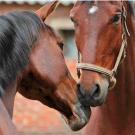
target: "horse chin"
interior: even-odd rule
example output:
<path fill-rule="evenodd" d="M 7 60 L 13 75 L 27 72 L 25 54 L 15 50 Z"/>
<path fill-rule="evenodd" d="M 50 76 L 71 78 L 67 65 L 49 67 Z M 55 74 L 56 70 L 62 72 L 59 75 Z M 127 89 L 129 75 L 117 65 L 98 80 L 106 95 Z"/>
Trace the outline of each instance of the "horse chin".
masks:
<path fill-rule="evenodd" d="M 74 108 L 73 115 L 69 117 L 68 118 L 64 116 L 64 118 L 66 122 L 73 131 L 77 131 L 83 128 L 88 122 L 90 118 L 91 113 L 91 109 L 89 108 L 87 108 L 81 107 L 81 109 L 79 104 Z"/>

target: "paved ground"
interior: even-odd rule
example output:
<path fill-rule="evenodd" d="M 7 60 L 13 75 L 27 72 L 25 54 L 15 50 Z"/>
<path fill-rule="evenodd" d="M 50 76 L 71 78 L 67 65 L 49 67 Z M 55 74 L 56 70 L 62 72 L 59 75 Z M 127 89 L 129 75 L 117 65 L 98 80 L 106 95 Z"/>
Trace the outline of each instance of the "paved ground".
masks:
<path fill-rule="evenodd" d="M 21 133 L 23 135 L 81 135 L 81 131 L 76 133 L 71 131 L 67 125 L 65 123 L 60 114 L 56 111 L 47 107 L 48 106 L 44 106 L 40 103 L 36 101 L 32 101 L 25 98 L 18 94 L 17 94 L 15 102 L 14 115 L 14 122 L 17 128 Z M 77 62 L 72 61 L 68 61 L 68 65 L 73 73 L 75 73 L 75 63 Z"/>

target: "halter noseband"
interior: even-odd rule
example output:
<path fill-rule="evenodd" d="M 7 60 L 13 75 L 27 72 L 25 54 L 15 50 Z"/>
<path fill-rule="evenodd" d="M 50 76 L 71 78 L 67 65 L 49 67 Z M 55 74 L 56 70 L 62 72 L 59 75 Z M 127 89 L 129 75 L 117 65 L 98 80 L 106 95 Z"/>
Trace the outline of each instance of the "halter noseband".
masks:
<path fill-rule="evenodd" d="M 113 88 L 114 87 L 116 83 L 116 79 L 115 76 L 117 72 L 118 66 L 119 66 L 121 61 L 126 57 L 126 53 L 127 41 L 127 35 L 130 36 L 130 34 L 127 27 L 126 20 L 126 10 L 123 4 L 122 5 L 121 21 L 122 23 L 122 41 L 120 50 L 118 55 L 114 66 L 112 70 L 110 70 L 106 68 L 92 64 L 85 63 L 81 63 L 80 60 L 80 54 L 78 51 L 78 57 L 77 72 L 78 77 L 79 79 L 81 74 L 80 69 L 84 70 L 93 71 L 104 75 L 108 77 L 109 78 L 110 86 L 109 84 L 109 89 Z"/>

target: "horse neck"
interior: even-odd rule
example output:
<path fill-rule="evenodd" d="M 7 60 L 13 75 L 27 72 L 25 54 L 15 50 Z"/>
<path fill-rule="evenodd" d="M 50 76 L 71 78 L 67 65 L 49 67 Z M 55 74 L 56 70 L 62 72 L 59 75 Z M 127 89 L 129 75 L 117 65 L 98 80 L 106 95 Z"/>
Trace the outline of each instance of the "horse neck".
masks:
<path fill-rule="evenodd" d="M 15 127 L 14 126 L 9 116 L 9 114 L 8 114 L 6 109 L 5 108 L 5 107 L 2 102 L 0 98 L 0 135 L 18 135 L 18 134 Z"/>
<path fill-rule="evenodd" d="M 5 107 L 11 118 L 12 118 L 13 114 L 13 110 L 15 97 L 17 90 L 16 91 L 16 86 L 17 82 L 15 80 L 14 83 L 13 81 L 7 89 L 6 88 L 6 93 L 5 94 L 2 98 L 2 101 Z"/>

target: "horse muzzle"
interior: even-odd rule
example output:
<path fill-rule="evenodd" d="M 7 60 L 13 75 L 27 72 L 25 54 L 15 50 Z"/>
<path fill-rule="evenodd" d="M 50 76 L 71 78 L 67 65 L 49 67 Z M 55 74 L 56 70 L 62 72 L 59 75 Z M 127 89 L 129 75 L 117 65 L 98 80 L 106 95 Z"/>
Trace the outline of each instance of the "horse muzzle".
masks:
<path fill-rule="evenodd" d="M 90 118 L 91 113 L 91 109 L 89 107 L 87 108 L 83 106 L 78 102 L 73 108 L 73 115 L 68 118 L 64 116 L 64 118 L 66 122 L 73 131 L 77 131 L 83 128 L 88 122 Z"/>
<path fill-rule="evenodd" d="M 92 106 L 93 107 L 102 105 L 105 101 L 106 99 L 107 93 L 108 95 L 109 82 L 106 78 L 102 78 L 99 82 L 99 80 L 96 80 L 95 82 L 90 89 L 91 90 L 85 90 L 80 83 L 79 85 L 78 83 L 78 94 L 79 100 L 84 107 Z"/>

